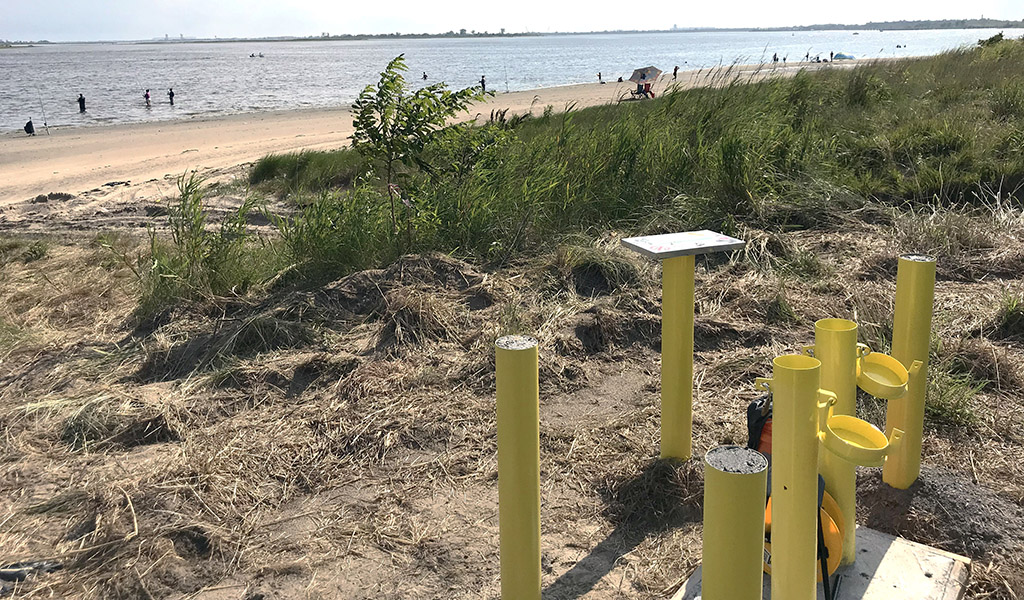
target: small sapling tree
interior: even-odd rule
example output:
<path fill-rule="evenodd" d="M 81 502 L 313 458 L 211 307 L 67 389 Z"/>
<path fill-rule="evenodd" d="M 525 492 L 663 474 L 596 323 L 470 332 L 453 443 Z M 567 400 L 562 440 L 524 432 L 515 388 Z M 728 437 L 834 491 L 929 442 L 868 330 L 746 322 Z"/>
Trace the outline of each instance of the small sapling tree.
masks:
<path fill-rule="evenodd" d="M 485 95 L 475 87 L 452 92 L 444 83 L 436 83 L 411 93 L 403 74 L 407 69 L 403 54 L 389 62 L 376 85 L 367 85 L 353 105 L 354 119 L 353 147 L 372 162 L 374 174 L 385 184 L 390 202 L 392 237 L 398 230 L 396 199 L 402 200 L 411 210 L 411 204 L 396 184 L 397 168 L 399 164 L 414 165 L 430 170 L 423 160 L 423 150 L 437 133 L 447 127 L 449 119 L 469 106 L 472 102 L 482 100 Z"/>

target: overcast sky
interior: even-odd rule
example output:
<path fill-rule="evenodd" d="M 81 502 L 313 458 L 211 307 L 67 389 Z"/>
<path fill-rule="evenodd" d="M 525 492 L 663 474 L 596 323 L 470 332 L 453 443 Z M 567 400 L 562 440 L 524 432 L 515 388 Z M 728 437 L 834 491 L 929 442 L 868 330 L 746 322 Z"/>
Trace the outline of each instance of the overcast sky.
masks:
<path fill-rule="evenodd" d="M 573 2 L 545 0 L 523 0 L 513 3 L 460 0 L 391 0 L 386 2 L 333 0 L 0 0 L 0 39 L 57 41 L 135 39 L 184 35 L 188 37 L 244 37 L 395 32 L 440 32 L 462 29 L 483 31 L 582 31 L 616 29 L 666 29 L 676 25 L 680 27 L 762 27 L 824 23 L 855 24 L 874 21 L 988 17 L 1002 19 L 1024 20 L 1023 0 L 833 0 L 797 2 L 735 0 L 702 2 L 671 0 L 650 0 Z"/>

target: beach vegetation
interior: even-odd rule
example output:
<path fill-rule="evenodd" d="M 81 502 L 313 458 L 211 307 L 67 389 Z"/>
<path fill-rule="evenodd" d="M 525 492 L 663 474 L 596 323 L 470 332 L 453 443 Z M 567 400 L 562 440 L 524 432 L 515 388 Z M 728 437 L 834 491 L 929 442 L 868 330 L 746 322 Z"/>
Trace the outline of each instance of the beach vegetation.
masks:
<path fill-rule="evenodd" d="M 802 72 L 791 78 L 758 78 L 727 67 L 707 72 L 705 89 L 673 89 L 654 101 L 576 109 L 540 109 L 532 118 L 493 114 L 489 120 L 470 125 L 444 126 L 448 118 L 480 96 L 432 87 L 409 94 L 401 56 L 387 66 L 377 84 L 366 88 L 355 106 L 357 131 L 352 149 L 265 157 L 253 169 L 251 180 L 292 190 L 302 188 L 309 209 L 283 220 L 293 262 L 306 264 L 319 277 L 389 261 L 402 252 L 440 250 L 500 263 L 554 238 L 617 229 L 641 233 L 706 227 L 734 234 L 746 225 L 780 231 L 836 224 L 843 213 L 873 202 L 909 208 L 916 217 L 899 232 L 907 243 L 955 254 L 957 248 L 985 248 L 993 241 L 983 214 L 970 212 L 994 189 L 1006 205 L 1018 203 L 1017 191 L 1024 180 L 1024 126 L 1017 123 L 1024 99 L 1018 80 L 1024 42 L 1006 39 L 973 49 L 960 49 L 932 58 L 864 64 L 853 69 Z M 828 269 L 804 259 L 791 267 L 803 275 L 827 273 Z M 333 232 L 350 222 L 385 231 Z M 378 243 L 391 237 L 397 249 L 381 251 Z M 388 206 L 384 220 L 372 206 L 375 201 Z"/>
<path fill-rule="evenodd" d="M 211 227 L 208 221 L 208 212 L 204 203 L 206 191 L 203 178 L 193 172 L 182 175 L 177 181 L 178 199 L 168 207 L 169 240 L 150 229 L 148 261 L 141 267 L 131 266 L 141 281 L 140 317 L 149 318 L 179 302 L 211 298 L 219 296 L 244 294 L 263 269 L 275 264 L 262 256 L 247 226 L 247 216 L 255 209 L 255 200 L 250 197 L 216 226 Z M 114 254 L 132 264 L 131 256 Z"/>
<path fill-rule="evenodd" d="M 483 99 L 483 92 L 472 88 L 452 91 L 443 83 L 436 83 L 411 92 L 403 74 L 408 69 L 402 54 L 388 63 L 376 85 L 369 85 L 362 91 L 352 107 L 354 113 L 352 147 L 370 162 L 370 169 L 385 186 L 390 209 L 392 236 L 397 233 L 400 212 L 408 234 L 412 230 L 412 220 L 418 211 L 415 205 L 417 199 L 411 190 L 400 184 L 401 176 L 399 165 L 417 168 L 428 174 L 444 166 L 425 160 L 424 149 L 440 132 L 449 127 L 449 120 L 472 103 Z M 405 208 L 396 208 L 399 203 Z"/>
<path fill-rule="evenodd" d="M 366 162 L 362 155 L 349 149 L 342 149 L 333 151 L 306 151 L 284 154 L 273 154 L 262 157 L 254 165 L 249 174 L 249 183 L 253 185 L 266 184 L 269 190 L 281 196 L 299 195 L 306 190 L 344 189 L 352 187 L 360 176 L 364 175 L 367 169 Z"/>

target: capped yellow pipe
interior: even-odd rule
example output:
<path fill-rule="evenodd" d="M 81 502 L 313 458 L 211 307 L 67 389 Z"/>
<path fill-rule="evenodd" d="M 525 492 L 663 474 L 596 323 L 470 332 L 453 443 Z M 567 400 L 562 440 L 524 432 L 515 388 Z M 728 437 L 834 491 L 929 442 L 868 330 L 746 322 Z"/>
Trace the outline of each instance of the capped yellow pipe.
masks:
<path fill-rule="evenodd" d="M 701 597 L 705 600 L 762 600 L 762 573 L 765 523 L 764 518 L 768 460 L 757 451 L 738 446 L 720 446 L 711 450 L 705 455 L 704 506 Z"/>
<path fill-rule="evenodd" d="M 661 367 L 661 457 L 688 460 L 692 453 L 692 411 L 694 324 L 694 256 L 690 255 L 663 259 Z"/>
<path fill-rule="evenodd" d="M 817 572 L 817 501 L 819 409 L 818 403 L 821 362 L 815 358 L 801 355 L 782 355 L 773 360 L 773 375 L 770 385 L 773 398 L 773 440 L 771 493 L 773 506 L 772 524 L 771 585 L 772 598 L 778 600 L 815 600 Z"/>
<path fill-rule="evenodd" d="M 895 488 L 906 489 L 916 480 L 920 472 L 920 460 L 927 378 L 936 263 L 933 257 L 921 255 L 904 255 L 899 258 L 897 274 L 893 327 L 892 354 L 909 372 L 916 360 L 921 363 L 916 379 L 908 381 L 908 391 L 902 399 L 888 402 L 885 432 L 889 437 L 894 429 L 904 430 L 904 436 L 898 454 L 890 452 L 883 470 L 883 481 Z"/>
<path fill-rule="evenodd" d="M 533 338 L 514 334 L 496 340 L 496 375 L 499 511 L 501 596 L 504 600 L 541 600 L 539 420 L 538 341 Z"/>
<path fill-rule="evenodd" d="M 836 400 L 833 409 L 834 414 L 856 416 L 857 376 L 857 361 L 858 351 L 856 322 L 845 319 L 822 319 L 815 323 L 814 357 L 821 361 L 820 387 L 835 394 Z M 838 504 L 843 522 L 839 527 L 848 534 L 844 536 L 841 564 L 851 564 L 856 560 L 855 527 L 856 501 L 855 493 L 856 481 L 856 465 L 842 459 L 831 452 L 824 451 L 819 453 L 819 470 L 825 481 L 826 490 Z"/>

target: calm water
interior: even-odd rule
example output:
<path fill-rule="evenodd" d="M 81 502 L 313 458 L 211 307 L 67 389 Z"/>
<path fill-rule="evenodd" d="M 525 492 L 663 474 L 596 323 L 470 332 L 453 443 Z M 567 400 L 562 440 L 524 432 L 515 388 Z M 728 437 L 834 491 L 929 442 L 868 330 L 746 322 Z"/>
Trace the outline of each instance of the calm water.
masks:
<path fill-rule="evenodd" d="M 44 115 L 50 126 L 85 126 L 109 123 L 166 120 L 224 113 L 348 105 L 392 57 L 405 52 L 410 69 L 409 78 L 416 86 L 425 70 L 433 83 L 442 80 L 455 87 L 474 85 L 485 73 L 490 89 L 501 92 L 594 81 L 599 70 L 609 82 L 639 66 L 654 65 L 669 72 L 675 64 L 685 70 L 738 61 L 745 63 L 769 60 L 773 53 L 797 63 L 806 53 L 827 55 L 831 51 L 852 54 L 858 58 L 929 55 L 995 35 L 996 30 L 939 30 L 887 32 L 698 32 L 611 35 L 603 34 L 511 38 L 259 43 L 107 44 L 60 45 L 0 50 L 0 131 L 19 130 L 30 116 L 40 129 Z M 79 114 L 76 99 L 80 92 L 87 98 L 87 113 Z M 146 88 L 152 89 L 153 107 L 147 109 L 141 96 Z M 168 106 L 166 91 L 173 86 L 176 106 Z M 265 58 L 250 58 L 249 54 L 262 52 Z"/>

